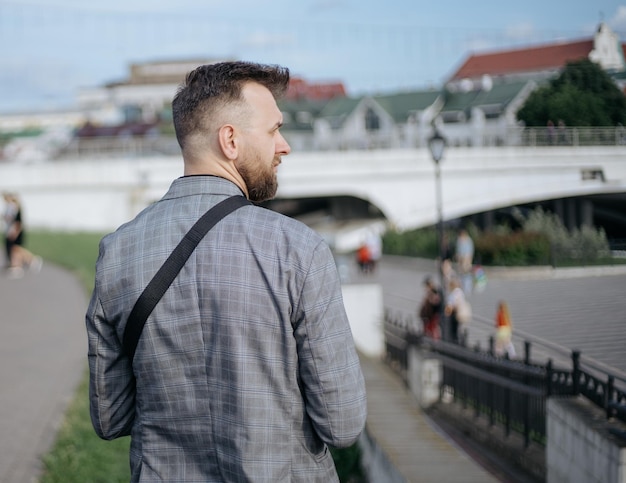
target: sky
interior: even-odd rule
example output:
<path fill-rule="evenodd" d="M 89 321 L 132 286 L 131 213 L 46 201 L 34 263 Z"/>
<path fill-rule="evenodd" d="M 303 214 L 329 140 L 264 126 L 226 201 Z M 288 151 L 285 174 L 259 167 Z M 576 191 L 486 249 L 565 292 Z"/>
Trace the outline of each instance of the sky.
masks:
<path fill-rule="evenodd" d="M 440 87 L 471 53 L 566 40 L 590 38 L 601 21 L 606 22 L 626 43 L 626 0 L 527 0 L 520 2 L 448 0 L 426 2 L 418 0 L 0 0 L 0 113 L 62 109 L 75 107 L 79 88 L 98 86 L 128 78 L 130 63 L 182 59 L 238 59 L 285 65 L 294 75 L 312 82 L 342 82 L 350 95 L 385 93 Z"/>

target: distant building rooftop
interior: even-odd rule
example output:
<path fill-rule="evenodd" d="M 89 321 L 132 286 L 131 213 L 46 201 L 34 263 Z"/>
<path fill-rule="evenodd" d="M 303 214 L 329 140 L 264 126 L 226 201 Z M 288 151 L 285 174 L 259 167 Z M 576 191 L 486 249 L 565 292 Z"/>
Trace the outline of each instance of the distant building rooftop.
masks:
<path fill-rule="evenodd" d="M 612 31 L 606 24 L 601 23 L 593 37 L 572 41 L 555 42 L 547 44 L 520 48 L 502 50 L 470 55 L 456 71 L 451 76 L 447 83 L 458 83 L 468 79 L 474 80 L 487 76 L 494 78 L 530 77 L 544 73 L 544 77 L 558 72 L 569 62 L 585 59 L 589 59 L 599 64 L 606 70 L 610 72 L 619 72 L 625 70 L 626 45 L 619 40 L 619 36 Z"/>
<path fill-rule="evenodd" d="M 560 69 L 568 62 L 588 58 L 589 54 L 593 48 L 593 40 L 582 40 L 584 41 L 548 45 L 522 49 L 471 55 L 453 75 L 450 80 L 458 80 L 466 78 L 475 78 L 487 75 L 494 77 L 518 73 L 534 72 Z"/>

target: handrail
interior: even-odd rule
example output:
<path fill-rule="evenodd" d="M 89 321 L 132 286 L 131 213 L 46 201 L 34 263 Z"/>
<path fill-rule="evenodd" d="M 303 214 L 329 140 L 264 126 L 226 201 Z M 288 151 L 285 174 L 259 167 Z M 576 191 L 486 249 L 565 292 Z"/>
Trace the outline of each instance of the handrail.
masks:
<path fill-rule="evenodd" d="M 569 362 L 574 351 L 558 344 L 538 337 L 531 334 L 520 329 L 516 328 L 513 335 L 518 339 L 522 339 L 531 342 L 536 345 L 543 347 L 553 352 L 553 355 L 558 354 Z M 605 364 L 591 357 L 581 354 L 581 362 L 588 368 L 597 373 L 596 375 L 611 375 L 626 385 L 626 373 L 617 368 Z M 493 326 L 493 321 L 485 317 L 474 315 L 472 321 L 491 327 Z"/>
<path fill-rule="evenodd" d="M 541 340 L 529 334 L 521 333 L 533 341 L 561 354 L 569 353 L 569 357 L 560 359 L 569 361 L 564 366 L 571 366 L 571 369 L 555 368 L 551 357 L 544 366 L 531 363 L 530 354 L 530 342 L 526 339 L 524 356 L 521 360 L 496 357 L 491 349 L 486 352 L 477 349 L 473 351 L 464 346 L 444 341 L 434 341 L 422 335 L 414 313 L 406 318 L 386 307 L 384 321 L 386 359 L 397 366 L 402 377 L 406 379 L 408 368 L 408 351 L 410 346 L 416 343 L 427 346 L 439 356 L 443 363 L 444 375 L 448 373 L 449 384 L 455 385 L 456 377 L 451 374 L 460 373 L 476 380 L 491 384 L 503 390 L 512 390 L 537 400 L 532 404 L 544 405 L 543 399 L 556 391 L 560 394 L 582 395 L 605 411 L 607 418 L 615 417 L 626 422 L 626 380 L 621 372 L 589 357 L 582 364 L 580 351 L 569 351 L 560 345 Z M 529 441 L 528 425 L 524 423 L 526 445 Z M 487 323 L 486 318 L 476 317 L 478 323 Z M 536 377 L 538 386 L 529 382 Z M 459 387 L 460 392 L 464 393 L 463 387 Z M 487 406 L 491 403 L 480 401 Z M 519 368 L 516 364 L 523 364 Z"/>
<path fill-rule="evenodd" d="M 503 128 L 497 127 L 487 127 L 478 136 L 470 124 L 462 127 L 443 125 L 442 132 L 447 137 L 449 148 L 460 147 L 551 147 L 611 146 L 626 146 L 626 128 L 622 126 L 612 127 L 567 127 L 550 134 L 544 127 L 527 127 L 515 126 Z M 111 156 L 138 156 L 160 154 L 171 155 L 180 153 L 175 136 L 171 135 L 152 133 L 146 136 L 135 136 L 131 135 L 113 136 L 74 137 L 66 146 L 59 148 L 55 146 L 55 157 L 64 159 L 105 154 Z M 421 148 L 427 147 L 418 135 L 411 146 L 394 141 L 395 133 L 377 135 L 378 143 L 365 146 L 362 140 L 356 140 L 351 144 L 343 144 L 339 146 L 317 147 L 308 149 L 304 146 L 299 147 L 299 151 L 359 150 L 368 149 Z M 289 139 L 289 131 L 285 131 L 285 136 Z M 315 135 L 312 130 L 310 135 L 313 139 Z M 308 143 L 311 147 L 317 143 Z"/>
<path fill-rule="evenodd" d="M 554 359 L 558 358 L 559 361 L 570 363 L 573 350 L 553 342 L 540 338 L 520 329 L 516 328 L 514 332 L 514 338 L 531 342 L 535 345 L 546 349 L 549 353 L 550 358 Z M 585 355 L 581 355 L 581 362 L 598 376 L 606 374 L 611 375 L 626 386 L 626 372 L 614 367 L 605 364 L 597 360 Z M 472 319 L 472 323 L 477 323 L 489 329 L 493 329 L 493 320 L 474 314 Z M 417 307 L 419 299 L 402 295 L 385 292 L 384 294 L 386 298 L 394 298 L 400 300 L 411 302 Z M 410 317 L 414 317 L 413 313 Z"/>

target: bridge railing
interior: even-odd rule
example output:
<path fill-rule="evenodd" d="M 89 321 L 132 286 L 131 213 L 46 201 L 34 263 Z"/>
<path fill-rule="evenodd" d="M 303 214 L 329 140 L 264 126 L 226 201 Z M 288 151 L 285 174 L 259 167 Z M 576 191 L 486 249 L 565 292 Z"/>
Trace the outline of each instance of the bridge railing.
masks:
<path fill-rule="evenodd" d="M 507 140 L 514 142 L 508 145 L 533 146 L 607 146 L 626 145 L 626 129 L 622 126 L 612 128 L 598 127 L 570 127 L 558 128 L 552 131 L 542 127 L 519 128 L 518 134 L 507 136 Z"/>
<path fill-rule="evenodd" d="M 512 127 L 496 132 L 490 132 L 476 137 L 468 126 L 467 135 L 463 134 L 466 130 L 461 130 L 458 139 L 449 139 L 452 146 L 602 146 L 626 145 L 626 128 L 620 127 L 568 127 L 556 130 L 552 133 L 545 128 L 532 127 L 528 128 Z M 143 136 L 134 135 L 79 137 L 73 138 L 68 145 L 57 151 L 55 158 L 80 158 L 98 156 L 145 156 L 157 154 L 174 155 L 180 152 L 175 136 L 152 133 Z M 377 148 L 382 149 L 407 147 L 389 137 L 386 141 L 380 140 L 374 145 L 355 141 L 353 149 Z M 346 149 L 352 146 L 346 145 Z"/>
<path fill-rule="evenodd" d="M 551 358 L 544 364 L 534 363 L 531 359 L 531 342 L 525 341 L 523 357 L 514 359 L 495 356 L 493 338 L 489 339 L 489 350 L 481 350 L 478 345 L 472 349 L 465 345 L 433 340 L 423 335 L 421 328 L 414 317 L 386 309 L 384 319 L 385 361 L 407 382 L 408 360 L 408 349 L 413 343 L 430 351 L 440 360 L 443 368 L 443 378 L 440 390 L 440 398 L 450 397 L 465 408 L 473 408 L 476 417 L 486 417 L 490 424 L 502 426 L 507 437 L 512 430 L 523 435 L 526 448 L 533 441 L 545 446 L 546 436 L 546 399 L 554 395 L 582 395 L 604 410 L 607 418 L 616 418 L 626 423 L 626 378 L 619 378 L 611 374 L 600 364 L 588 359 L 583 360 L 580 351 L 571 352 L 571 366 L 562 363 L 554 364 Z"/>
<path fill-rule="evenodd" d="M 180 154 L 180 149 L 175 137 L 162 135 L 136 136 L 110 136 L 75 138 L 66 146 L 59 150 L 54 157 L 58 159 L 81 159 L 97 157 L 106 157 L 110 158 L 123 157 L 141 157 L 157 155 L 163 155 L 167 156 Z"/>

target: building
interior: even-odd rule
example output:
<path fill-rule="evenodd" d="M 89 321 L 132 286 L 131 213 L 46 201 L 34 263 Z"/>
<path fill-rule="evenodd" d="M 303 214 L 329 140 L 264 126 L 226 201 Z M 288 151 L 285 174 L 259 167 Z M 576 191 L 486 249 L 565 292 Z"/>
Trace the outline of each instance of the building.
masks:
<path fill-rule="evenodd" d="M 165 61 L 157 61 L 131 64 L 128 78 L 102 86 L 79 89 L 77 98 L 80 109 L 92 109 L 98 106 L 104 106 L 118 110 L 125 122 L 153 122 L 160 118 L 164 110 L 168 110 L 179 85 L 183 82 L 187 73 L 200 65 L 215 63 L 226 59 L 197 58 L 192 59 Z"/>
<path fill-rule="evenodd" d="M 446 83 L 446 88 L 450 90 L 470 90 L 484 87 L 486 82 L 494 84 L 503 82 L 527 80 L 541 81 L 558 75 L 568 62 L 587 58 L 598 64 L 610 74 L 617 74 L 625 71 L 626 44 L 620 42 L 618 35 L 612 31 L 607 24 L 601 23 L 593 36 L 587 39 L 565 42 L 557 42 L 524 48 L 500 50 L 479 54 L 471 54 L 452 75 Z"/>
<path fill-rule="evenodd" d="M 288 120 L 285 126 L 285 135 L 295 149 L 308 150 L 407 148 L 424 146 L 434 123 L 452 146 L 485 146 L 517 143 L 522 127 L 517 119 L 517 113 L 533 90 L 548 80 L 558 75 L 568 62 L 587 58 L 597 63 L 612 76 L 618 86 L 626 91 L 626 47 L 608 25 L 601 23 L 593 36 L 586 39 L 495 51 L 478 54 L 470 54 L 439 91 L 417 91 L 365 96 L 356 98 L 337 96 L 325 103 L 310 99 L 293 100 L 280 104 Z"/>
<path fill-rule="evenodd" d="M 560 73 L 568 62 L 587 58 L 597 63 L 611 75 L 618 86 L 626 93 L 626 46 L 606 23 L 601 23 L 594 34 L 588 38 L 517 48 L 469 54 L 440 90 L 423 90 L 351 97 L 341 82 L 313 83 L 298 77 L 292 78 L 286 97 L 278 102 L 284 116 L 283 133 L 295 151 L 402 148 L 424 147 L 435 125 L 452 146 L 477 146 L 509 144 L 514 143 L 522 128 L 517 120 L 517 112 L 534 89 Z M 0 117 L 0 131 L 38 130 L 45 131 L 61 127 L 73 129 L 86 125 L 90 132 L 110 133 L 111 129 L 95 129 L 99 126 L 118 126 L 125 135 L 135 133 L 133 126 L 146 127 L 171 135 L 171 101 L 186 74 L 199 65 L 228 59 L 198 58 L 132 64 L 126 79 L 104 85 L 78 90 L 78 109 L 62 113 L 34 113 Z"/>
<path fill-rule="evenodd" d="M 587 58 L 598 64 L 612 76 L 618 86 L 626 93 L 626 64 L 625 59 L 626 47 L 608 25 L 601 23 L 593 36 L 586 39 L 495 51 L 477 54 L 470 54 L 444 85 L 445 103 L 437 119 L 440 130 L 452 145 L 500 145 L 505 139 L 514 140 L 520 128 L 516 116 L 517 112 L 534 89 L 560 73 L 567 63 Z"/>

